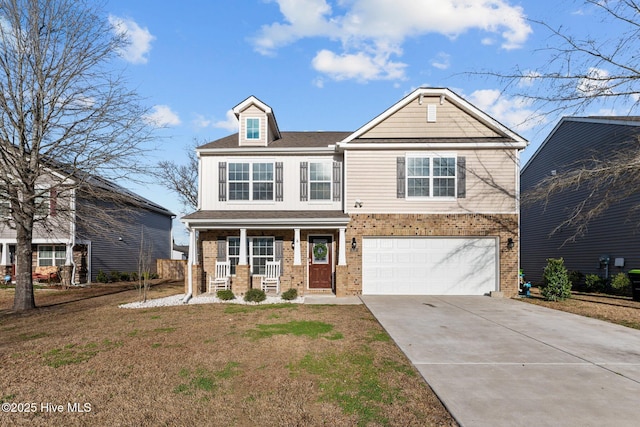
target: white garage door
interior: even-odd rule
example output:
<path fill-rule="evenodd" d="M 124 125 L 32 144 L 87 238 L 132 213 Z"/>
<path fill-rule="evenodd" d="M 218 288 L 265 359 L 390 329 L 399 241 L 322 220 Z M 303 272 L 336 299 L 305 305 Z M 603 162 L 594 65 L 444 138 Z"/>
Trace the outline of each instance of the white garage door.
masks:
<path fill-rule="evenodd" d="M 363 294 L 368 295 L 480 295 L 497 290 L 497 250 L 495 238 L 441 238 L 419 237 L 363 237 Z"/>

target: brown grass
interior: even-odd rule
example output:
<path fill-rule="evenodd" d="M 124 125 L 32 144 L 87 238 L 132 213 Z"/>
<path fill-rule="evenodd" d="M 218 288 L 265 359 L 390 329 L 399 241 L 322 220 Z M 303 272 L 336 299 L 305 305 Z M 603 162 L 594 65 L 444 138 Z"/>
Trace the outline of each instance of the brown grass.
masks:
<path fill-rule="evenodd" d="M 541 297 L 538 288 L 532 288 L 532 298 L 523 298 L 522 300 L 530 303 L 606 321 L 637 329 L 640 329 L 640 302 L 634 300 L 630 297 L 600 294 L 577 292 L 572 292 L 572 297 L 564 301 L 553 302 L 545 300 Z"/>
<path fill-rule="evenodd" d="M 273 306 L 256 309 L 218 304 L 120 310 L 116 305 L 137 300 L 137 292 L 128 285 L 103 285 L 86 289 L 36 290 L 37 310 L 26 314 L 11 313 L 13 289 L 0 289 L 0 399 L 3 403 L 36 404 L 36 413 L 0 413 L 0 425 L 105 425 L 148 426 L 174 425 L 251 426 L 321 426 L 382 425 L 399 426 L 456 425 L 434 394 L 364 306 L 319 306 L 305 305 Z M 333 327 L 317 336 L 285 333 L 261 338 L 258 325 L 300 325 L 292 322 L 322 323 Z M 182 293 L 182 283 L 158 284 L 150 290 L 151 298 Z M 70 413 L 67 403 L 90 404 L 90 412 Z M 63 405 L 63 412 L 49 413 L 41 404 Z"/>

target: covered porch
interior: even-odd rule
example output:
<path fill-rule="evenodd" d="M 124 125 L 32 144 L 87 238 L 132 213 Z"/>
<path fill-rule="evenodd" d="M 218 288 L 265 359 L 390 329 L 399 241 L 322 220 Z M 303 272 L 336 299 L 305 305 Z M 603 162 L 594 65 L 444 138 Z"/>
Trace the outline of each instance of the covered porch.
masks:
<path fill-rule="evenodd" d="M 237 295 L 241 295 L 251 288 L 259 288 L 267 261 L 275 261 L 280 263 L 280 290 L 296 289 L 299 295 L 317 294 L 340 295 L 342 278 L 346 276 L 347 255 L 350 245 L 346 240 L 346 229 L 349 222 L 349 216 L 340 211 L 200 211 L 182 218 L 190 231 L 190 250 L 185 290 L 188 295 L 197 295 L 206 291 L 208 282 L 215 273 L 216 262 L 229 262 L 231 266 L 231 290 Z"/>

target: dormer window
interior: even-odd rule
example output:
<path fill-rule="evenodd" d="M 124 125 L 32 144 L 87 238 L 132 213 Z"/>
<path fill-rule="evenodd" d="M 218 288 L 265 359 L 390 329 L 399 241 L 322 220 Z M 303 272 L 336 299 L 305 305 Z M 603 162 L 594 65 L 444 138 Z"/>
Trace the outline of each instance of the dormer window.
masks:
<path fill-rule="evenodd" d="M 261 138 L 260 133 L 260 118 L 246 118 L 246 140 L 258 140 Z"/>

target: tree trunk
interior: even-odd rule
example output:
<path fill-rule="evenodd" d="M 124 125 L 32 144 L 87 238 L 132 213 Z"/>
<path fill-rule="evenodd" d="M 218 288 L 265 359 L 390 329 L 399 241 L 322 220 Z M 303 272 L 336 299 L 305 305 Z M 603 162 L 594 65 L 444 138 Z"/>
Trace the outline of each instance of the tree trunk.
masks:
<path fill-rule="evenodd" d="M 18 225 L 16 228 L 17 234 L 16 261 L 16 285 L 13 309 L 15 311 L 23 311 L 30 310 L 35 308 L 35 302 L 33 289 L 32 272 L 32 228 L 22 226 Z"/>

